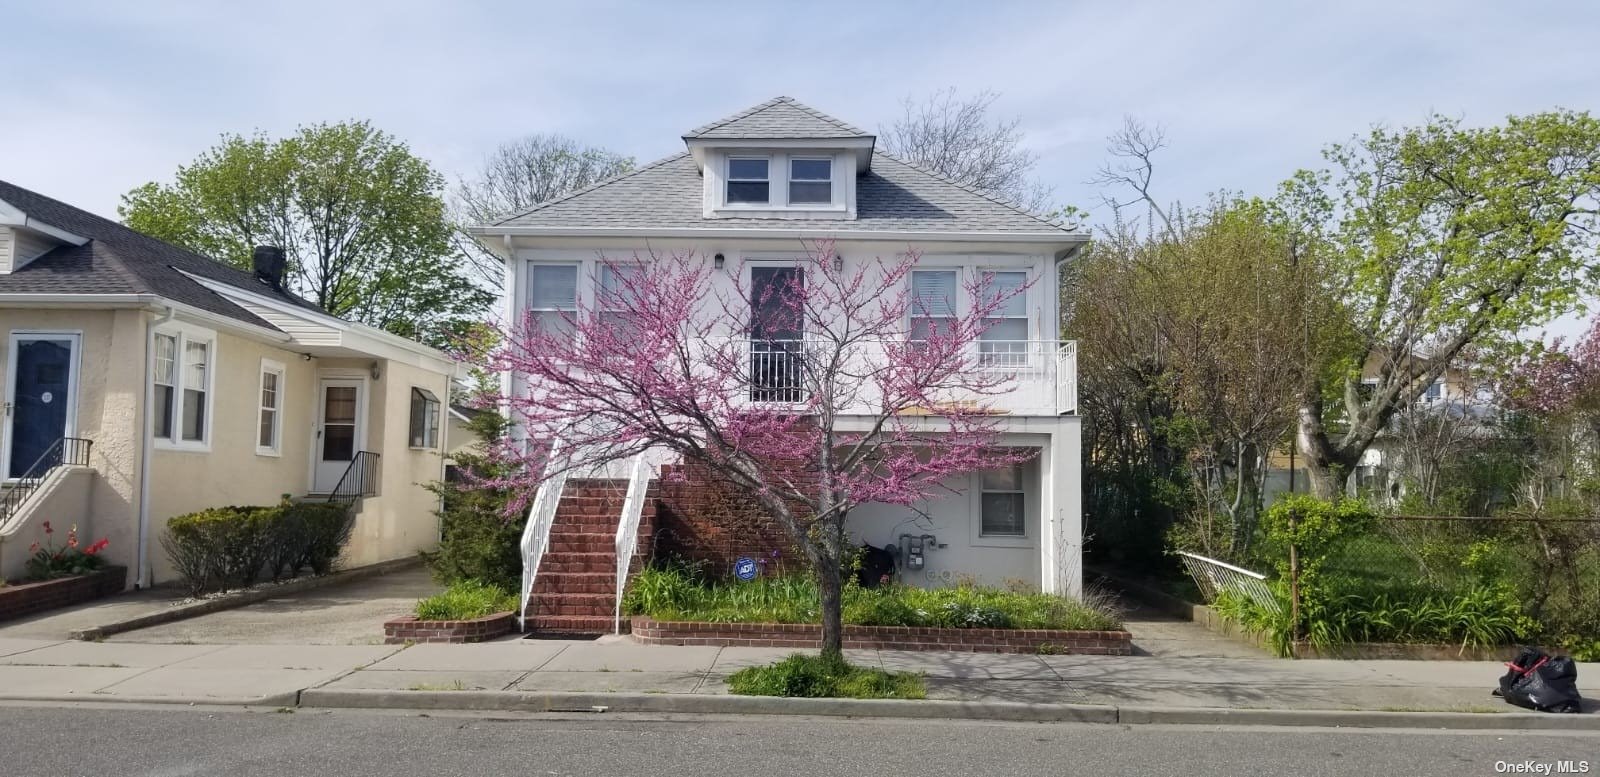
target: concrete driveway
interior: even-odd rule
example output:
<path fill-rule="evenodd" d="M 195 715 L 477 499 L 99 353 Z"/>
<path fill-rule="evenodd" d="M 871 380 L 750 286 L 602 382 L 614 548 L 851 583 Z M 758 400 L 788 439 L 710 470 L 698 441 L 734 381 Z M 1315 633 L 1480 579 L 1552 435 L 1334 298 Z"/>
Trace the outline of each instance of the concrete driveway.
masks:
<path fill-rule="evenodd" d="M 442 590 L 425 568 L 418 566 L 347 583 L 291 594 L 247 606 L 108 637 L 111 642 L 231 644 L 364 645 L 383 643 L 383 621 L 411 613 L 417 600 Z"/>

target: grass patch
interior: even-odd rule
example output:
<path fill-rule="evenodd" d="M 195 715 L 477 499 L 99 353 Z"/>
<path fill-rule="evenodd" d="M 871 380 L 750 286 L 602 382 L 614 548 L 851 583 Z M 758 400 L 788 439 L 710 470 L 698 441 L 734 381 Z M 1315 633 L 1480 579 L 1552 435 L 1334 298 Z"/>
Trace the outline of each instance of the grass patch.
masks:
<path fill-rule="evenodd" d="M 773 665 L 750 667 L 737 671 L 726 679 L 732 693 L 742 695 L 818 698 L 894 699 L 922 699 L 926 697 L 926 687 L 921 675 L 908 672 L 894 672 L 852 665 L 842 660 L 827 660 L 820 656 L 797 653 Z"/>
<path fill-rule="evenodd" d="M 1085 602 L 1057 595 L 1013 591 L 968 584 L 935 589 L 922 589 L 896 584 L 867 589 L 851 584 L 843 591 L 843 622 L 855 625 L 1020 629 L 1109 630 L 1121 628 L 1121 620 L 1105 602 Z M 631 583 L 624 603 L 628 611 L 664 621 L 704 621 L 730 623 L 815 623 L 821 621 L 818 589 L 811 578 L 793 575 L 759 579 L 751 582 L 721 582 L 702 580 L 677 567 L 647 567 Z"/>
<path fill-rule="evenodd" d="M 415 610 L 417 618 L 424 620 L 464 620 L 484 617 L 498 612 L 513 611 L 517 609 L 518 597 L 498 586 L 470 580 L 453 583 L 443 592 L 418 601 Z"/>

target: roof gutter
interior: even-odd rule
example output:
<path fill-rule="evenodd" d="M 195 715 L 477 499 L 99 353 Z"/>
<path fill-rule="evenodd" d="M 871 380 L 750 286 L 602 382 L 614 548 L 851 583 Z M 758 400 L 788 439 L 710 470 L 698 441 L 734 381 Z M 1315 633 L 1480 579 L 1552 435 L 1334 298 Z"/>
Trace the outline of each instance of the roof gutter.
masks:
<path fill-rule="evenodd" d="M 486 237 L 602 237 L 665 238 L 669 237 L 739 239 L 819 239 L 823 238 L 843 241 L 861 239 L 933 242 L 1006 242 L 1029 243 L 1050 242 L 1080 244 L 1090 241 L 1087 234 L 1059 232 L 946 232 L 879 230 L 831 230 L 826 228 L 770 229 L 705 227 L 571 227 L 501 226 L 485 225 L 467 228 L 469 233 Z"/>

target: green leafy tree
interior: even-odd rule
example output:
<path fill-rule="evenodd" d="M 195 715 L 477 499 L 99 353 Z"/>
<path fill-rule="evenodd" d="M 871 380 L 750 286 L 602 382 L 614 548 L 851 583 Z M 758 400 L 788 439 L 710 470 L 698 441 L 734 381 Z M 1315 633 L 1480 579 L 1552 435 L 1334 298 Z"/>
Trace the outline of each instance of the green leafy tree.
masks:
<path fill-rule="evenodd" d="M 172 184 L 150 182 L 125 194 L 118 213 L 130 228 L 248 269 L 254 245 L 277 245 L 287 250 L 289 289 L 331 313 L 410 337 L 441 344 L 463 330 L 493 303 L 493 295 L 470 280 L 443 199 L 444 179 L 398 140 L 363 121 L 305 125 L 290 137 L 224 135 L 220 143 L 179 169 Z"/>
<path fill-rule="evenodd" d="M 1297 437 L 1315 492 L 1326 498 L 1339 492 L 1344 479 L 1399 409 L 1411 403 L 1471 345 L 1487 349 L 1512 341 L 1518 333 L 1579 306 L 1582 293 L 1600 278 L 1600 122 L 1586 113 L 1560 110 L 1509 119 L 1502 125 L 1474 129 L 1437 115 L 1418 128 L 1376 129 L 1363 138 L 1326 150 L 1335 173 L 1300 172 L 1285 185 L 1282 203 L 1308 218 L 1305 223 L 1330 246 L 1331 289 L 1346 308 L 1354 336 L 1335 347 L 1310 354 L 1315 366 L 1300 385 L 1296 405 Z"/>

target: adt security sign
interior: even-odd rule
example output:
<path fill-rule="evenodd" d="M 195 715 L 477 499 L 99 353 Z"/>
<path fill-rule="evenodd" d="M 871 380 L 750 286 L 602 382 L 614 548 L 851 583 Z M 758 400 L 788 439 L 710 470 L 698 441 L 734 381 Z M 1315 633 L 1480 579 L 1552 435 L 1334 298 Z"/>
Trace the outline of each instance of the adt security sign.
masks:
<path fill-rule="evenodd" d="M 755 579 L 758 574 L 758 567 L 755 561 L 748 557 L 741 557 L 736 560 L 734 567 L 734 574 L 739 580 L 748 581 Z"/>

